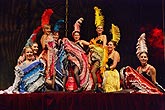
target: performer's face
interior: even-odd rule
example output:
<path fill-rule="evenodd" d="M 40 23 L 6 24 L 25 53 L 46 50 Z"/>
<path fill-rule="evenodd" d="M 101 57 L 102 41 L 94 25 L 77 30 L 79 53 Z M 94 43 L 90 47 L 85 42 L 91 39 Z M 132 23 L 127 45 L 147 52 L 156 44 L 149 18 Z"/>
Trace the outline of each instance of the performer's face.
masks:
<path fill-rule="evenodd" d="M 33 50 L 29 47 L 27 47 L 25 51 L 25 55 L 27 60 L 32 60 L 33 56 Z"/>
<path fill-rule="evenodd" d="M 75 42 L 79 40 L 80 38 L 80 33 L 76 32 L 75 32 L 73 36 L 73 37 L 75 41 Z"/>
<path fill-rule="evenodd" d="M 54 32 L 53 35 L 53 39 L 56 41 L 58 41 L 59 37 L 59 32 Z"/>
<path fill-rule="evenodd" d="M 109 41 L 111 42 L 108 42 L 108 50 L 111 51 L 115 49 L 115 47 L 113 43 L 114 42 Z"/>
<path fill-rule="evenodd" d="M 104 32 L 103 26 L 99 25 L 98 27 L 97 25 L 96 31 L 98 34 L 102 34 L 103 30 Z"/>
<path fill-rule="evenodd" d="M 44 34 L 50 35 L 49 34 L 51 33 L 51 27 L 49 25 L 45 25 L 43 29 Z"/>
<path fill-rule="evenodd" d="M 35 54 L 37 54 L 38 50 L 38 44 L 36 43 L 35 42 L 32 46 L 32 48 Z"/>
<path fill-rule="evenodd" d="M 139 59 L 142 65 L 143 65 L 147 64 L 148 60 L 148 57 L 146 53 L 141 53 L 139 57 Z"/>

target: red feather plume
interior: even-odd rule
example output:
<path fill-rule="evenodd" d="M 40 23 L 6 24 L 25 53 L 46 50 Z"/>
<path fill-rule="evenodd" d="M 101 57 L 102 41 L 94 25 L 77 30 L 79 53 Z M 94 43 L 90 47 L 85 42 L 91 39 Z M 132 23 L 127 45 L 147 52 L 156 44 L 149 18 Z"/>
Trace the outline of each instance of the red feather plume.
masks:
<path fill-rule="evenodd" d="M 51 9 L 46 9 L 42 15 L 41 24 L 42 27 L 47 24 L 49 24 L 50 17 L 53 13 L 53 10 Z"/>

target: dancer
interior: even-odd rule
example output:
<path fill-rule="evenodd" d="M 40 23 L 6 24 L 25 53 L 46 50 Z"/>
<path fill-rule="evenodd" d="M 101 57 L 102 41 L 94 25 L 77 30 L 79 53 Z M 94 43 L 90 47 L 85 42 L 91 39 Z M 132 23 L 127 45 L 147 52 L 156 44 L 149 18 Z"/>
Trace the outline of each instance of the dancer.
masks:
<path fill-rule="evenodd" d="M 86 73 L 81 74 L 81 71 L 83 67 L 81 67 L 81 63 L 80 66 L 75 64 L 78 64 L 76 63 L 72 60 L 70 60 L 71 67 L 73 68 L 74 77 L 76 81 L 77 87 L 78 87 L 76 91 L 75 89 L 74 92 L 81 92 L 84 88 L 84 90 L 87 89 L 87 90 L 91 89 L 92 83 L 91 81 L 90 83 L 91 77 L 89 73 L 88 63 L 87 61 L 89 60 L 85 61 L 87 63 L 84 67 L 86 67 Z M 88 46 L 89 46 L 89 42 L 88 42 L 84 40 L 80 40 L 80 25 L 84 19 L 83 18 L 79 18 L 74 25 L 74 31 L 72 32 L 72 36 L 74 39 L 74 43 L 80 48 L 78 49 L 82 49 L 82 53 L 83 52 L 82 54 L 85 55 L 83 56 L 87 58 L 87 52 L 85 52 L 85 48 L 83 47 Z M 81 77 L 83 77 L 81 76 L 89 78 L 85 80 L 87 81 L 85 82 L 88 82 L 88 86 L 86 88 L 82 86 L 80 85 L 82 85 L 82 81 L 83 81 Z M 84 49 L 84 53 L 83 51 Z"/>
<path fill-rule="evenodd" d="M 161 93 L 165 91 L 164 90 L 156 81 L 156 69 L 151 65 L 147 63 L 148 61 L 148 55 L 147 57 L 148 52 L 145 40 L 145 33 L 143 33 L 139 38 L 137 44 L 137 51 L 136 53 L 138 58 L 141 63 L 141 67 L 140 65 L 137 69 L 137 71 L 130 67 L 131 66 L 124 67 L 122 68 L 120 73 L 122 81 L 122 85 L 124 89 L 130 89 L 129 92 L 132 93 L 137 93 L 154 94 L 163 94 Z M 144 76 L 146 76 L 150 79 L 148 79 Z"/>
<path fill-rule="evenodd" d="M 13 85 L 11 86 L 7 89 L 2 92 L 5 93 L 10 93 L 8 94 L 16 93 L 39 92 L 44 92 L 45 90 L 45 84 L 44 86 L 45 80 L 44 73 L 45 69 L 45 65 L 42 59 L 34 60 L 33 51 L 31 47 L 27 46 L 25 46 L 23 52 L 25 56 L 25 61 L 23 61 L 19 66 L 18 64 L 15 68 L 15 79 Z"/>
<path fill-rule="evenodd" d="M 43 59 L 45 61 L 46 67 L 46 73 L 45 71 L 46 77 L 46 82 L 48 90 L 50 88 L 51 90 L 53 83 L 53 76 L 55 73 L 54 62 L 55 64 L 55 57 L 56 53 L 55 52 L 55 43 L 53 38 L 53 34 L 51 32 L 51 25 L 49 23 L 50 16 L 52 15 L 53 11 L 52 9 L 46 9 L 43 14 L 42 16 L 41 23 L 42 28 L 43 32 L 43 34 L 40 40 L 40 42 L 42 46 L 42 51 L 39 57 Z"/>
<path fill-rule="evenodd" d="M 55 43 L 55 47 L 57 51 L 56 52 L 55 66 L 55 71 L 56 73 L 53 78 L 54 84 L 54 86 L 53 86 L 56 91 L 64 91 L 64 92 L 66 91 L 65 87 L 68 73 L 67 68 L 67 58 L 66 51 L 64 49 L 64 45 L 62 41 L 62 39 L 60 39 L 60 27 L 61 29 L 63 22 L 64 24 L 64 20 L 59 20 L 55 23 L 53 31 L 53 38 Z"/>
<path fill-rule="evenodd" d="M 104 68 L 108 59 L 107 60 L 108 53 L 107 46 L 106 48 L 107 39 L 106 35 L 103 35 L 104 28 L 103 30 L 104 24 L 104 18 L 100 11 L 102 10 L 97 7 L 94 7 L 95 13 L 95 19 L 96 31 L 98 36 L 95 38 L 93 38 L 90 42 L 89 48 L 90 46 L 89 60 L 91 67 L 91 73 L 93 78 L 94 84 L 93 92 L 94 91 L 96 92 L 98 89 L 98 85 L 100 89 L 102 81 L 101 79 L 101 77 L 99 81 L 98 79 L 103 72 L 105 70 Z M 99 77 L 97 77 L 98 70 L 100 70 L 100 71 L 98 75 Z"/>
<path fill-rule="evenodd" d="M 145 41 L 145 33 L 143 33 L 138 40 L 137 47 L 137 51 L 136 53 L 139 60 L 141 64 L 142 65 L 138 66 L 136 70 L 137 70 L 137 72 L 141 74 L 145 77 L 155 85 L 157 86 L 157 88 L 163 92 L 165 92 L 165 91 L 162 86 L 160 86 L 156 80 L 156 71 L 155 67 L 150 64 L 148 64 L 148 52 L 147 47 Z"/>
<path fill-rule="evenodd" d="M 112 40 L 108 42 L 108 61 L 105 68 L 106 68 L 105 72 L 103 72 L 103 84 L 102 82 L 104 92 L 115 92 L 121 90 L 120 87 L 120 77 L 119 73 L 116 68 L 118 63 L 120 62 L 120 55 L 118 51 L 116 49 L 115 51 L 117 44 L 118 46 L 118 43 L 120 39 L 120 31 L 118 27 L 113 24 L 112 25 L 111 32 L 113 36 L 112 35 Z"/>
<path fill-rule="evenodd" d="M 34 59 L 38 58 L 38 43 L 36 41 L 36 37 L 38 33 L 41 29 L 41 26 L 38 26 L 33 32 L 32 34 L 27 41 L 25 45 L 26 46 L 28 46 L 32 47 L 32 48 L 34 52 Z M 25 54 L 24 56 L 23 50 L 20 56 L 17 61 L 17 65 L 21 64 L 25 59 Z"/>

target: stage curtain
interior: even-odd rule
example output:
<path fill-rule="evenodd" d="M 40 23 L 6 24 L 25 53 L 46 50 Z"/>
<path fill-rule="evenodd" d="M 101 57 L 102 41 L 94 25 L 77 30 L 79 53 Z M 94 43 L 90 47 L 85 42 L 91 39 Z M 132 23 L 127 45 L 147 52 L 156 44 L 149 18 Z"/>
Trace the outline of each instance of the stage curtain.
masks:
<path fill-rule="evenodd" d="M 0 95 L 0 110 L 165 110 L 165 95 L 157 95 L 139 94 L 119 93 L 70 93 L 58 92 L 60 93 L 55 92 L 51 92 L 49 93 L 42 93 L 22 94 L 6 94 Z"/>

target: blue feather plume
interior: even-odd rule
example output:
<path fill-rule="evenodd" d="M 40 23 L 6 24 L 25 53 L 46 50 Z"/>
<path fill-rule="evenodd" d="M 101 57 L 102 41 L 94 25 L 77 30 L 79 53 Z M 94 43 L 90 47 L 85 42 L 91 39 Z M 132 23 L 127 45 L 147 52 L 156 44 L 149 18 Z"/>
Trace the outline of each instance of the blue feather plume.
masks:
<path fill-rule="evenodd" d="M 64 20 L 58 20 L 54 26 L 54 31 L 57 32 L 58 32 L 61 27 L 61 24 L 64 23 Z"/>

